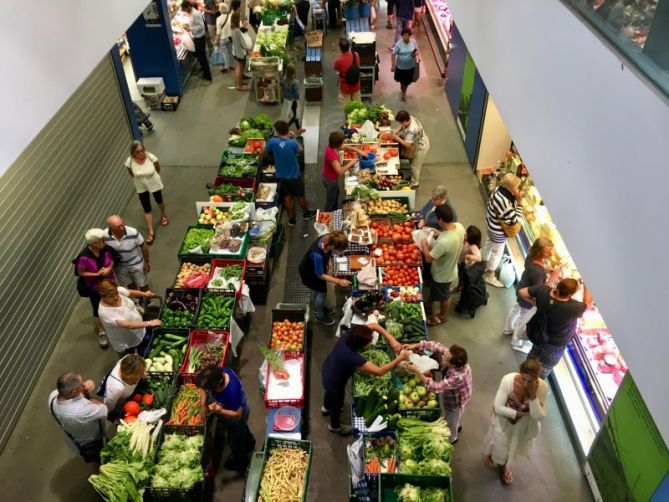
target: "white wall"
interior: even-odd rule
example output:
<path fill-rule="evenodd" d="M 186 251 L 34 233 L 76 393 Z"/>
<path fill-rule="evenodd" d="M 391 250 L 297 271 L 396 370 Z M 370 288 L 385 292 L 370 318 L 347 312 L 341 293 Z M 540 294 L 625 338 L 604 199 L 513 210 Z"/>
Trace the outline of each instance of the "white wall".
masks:
<path fill-rule="evenodd" d="M 2 98 L 2 112 L 0 116 L 0 174 L 1 176 L 112 47 L 120 34 L 124 32 L 148 4 L 148 0 L 38 0 L 27 3 L 23 0 L 2 0 L 4 26 L 0 32 L 0 45 L 3 49 L 3 72 L 0 94 Z"/>
<path fill-rule="evenodd" d="M 667 399 L 666 372 L 669 365 L 669 330 L 667 322 L 669 291 L 669 229 L 666 206 L 669 178 L 669 107 L 558 0 L 448 0 L 456 22 L 474 61 L 579 268 L 583 273 L 663 437 L 669 443 L 669 405 Z"/>
<path fill-rule="evenodd" d="M 493 96 L 489 96 L 484 114 L 484 121 L 481 133 L 480 146 L 477 159 L 476 170 L 482 170 L 489 168 L 495 168 L 497 164 L 509 150 L 512 140 L 492 97 Z"/>

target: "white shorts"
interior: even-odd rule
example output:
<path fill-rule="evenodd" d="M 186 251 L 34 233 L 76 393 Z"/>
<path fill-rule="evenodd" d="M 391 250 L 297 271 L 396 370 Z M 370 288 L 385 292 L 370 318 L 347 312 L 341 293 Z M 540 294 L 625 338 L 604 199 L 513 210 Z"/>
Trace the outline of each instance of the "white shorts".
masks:
<path fill-rule="evenodd" d="M 119 285 L 125 287 L 130 284 L 134 283 L 137 288 L 141 288 L 148 285 L 148 278 L 146 274 L 143 270 L 144 263 L 143 261 L 137 265 L 130 267 L 116 267 L 115 271 Z"/>

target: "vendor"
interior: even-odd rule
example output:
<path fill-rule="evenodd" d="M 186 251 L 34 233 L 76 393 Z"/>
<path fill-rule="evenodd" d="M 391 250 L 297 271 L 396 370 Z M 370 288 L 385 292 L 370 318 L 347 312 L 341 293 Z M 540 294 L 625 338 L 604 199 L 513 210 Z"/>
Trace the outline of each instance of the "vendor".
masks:
<path fill-rule="evenodd" d="M 299 269 L 300 276 L 303 284 L 315 293 L 314 307 L 317 320 L 325 325 L 332 325 L 336 322 L 333 317 L 334 310 L 327 308 L 325 304 L 327 293 L 327 282 L 347 288 L 352 284 L 348 280 L 335 277 L 327 273 L 333 254 L 342 254 L 348 247 L 348 239 L 342 231 L 334 231 L 316 239 L 300 262 Z"/>
<path fill-rule="evenodd" d="M 105 379 L 103 397 L 108 410 L 110 419 L 121 415 L 122 408 L 126 400 L 132 396 L 136 388 L 139 381 L 146 378 L 146 373 L 147 369 L 145 360 L 140 356 L 136 354 L 129 354 L 120 359 Z"/>
<path fill-rule="evenodd" d="M 98 290 L 101 300 L 99 308 L 99 315 L 112 348 L 121 356 L 136 352 L 144 340 L 147 328 L 158 327 L 161 323 L 159 319 L 144 321 L 131 297 L 148 298 L 155 296 L 151 291 L 144 292 L 120 287 L 108 280 L 102 280 L 99 285 Z"/>
<path fill-rule="evenodd" d="M 244 471 L 248 464 L 249 454 L 254 450 L 256 441 L 248 426 L 248 420 L 250 411 L 242 384 L 236 373 L 231 368 L 221 368 L 213 364 L 205 367 L 198 373 L 195 382 L 197 386 L 207 392 L 208 411 L 216 416 L 219 425 L 227 435 L 233 457 L 224 463 L 227 470 Z"/>
<path fill-rule="evenodd" d="M 423 374 L 418 367 L 409 364 L 404 368 L 415 373 L 421 380 L 427 390 L 439 394 L 443 394 L 443 401 L 446 419 L 451 431 L 450 443 L 455 444 L 458 439 L 458 434 L 462 428 L 459 424 L 465 409 L 471 399 L 472 389 L 472 373 L 468 361 L 468 355 L 465 349 L 455 344 L 447 347 L 437 342 L 424 340 L 416 344 L 404 346 L 407 349 L 416 350 L 421 352 L 425 350 L 430 351 L 439 364 L 439 369 L 441 373 L 441 380 L 436 380 Z"/>
<path fill-rule="evenodd" d="M 325 416 L 330 416 L 329 430 L 347 436 L 351 430 L 351 426 L 340 424 L 340 414 L 343 407 L 347 382 L 356 371 L 375 376 L 382 376 L 408 358 L 410 352 L 401 350 L 395 359 L 380 367 L 366 360 L 359 352 L 372 344 L 374 338 L 373 331 L 369 326 L 361 325 L 352 325 L 346 337 L 341 337 L 337 342 L 322 366 L 322 379 L 325 392 L 324 403 L 320 412 Z M 391 346 L 397 350 L 401 348 L 396 340 L 384 330 L 382 334 Z"/>
<path fill-rule="evenodd" d="M 448 205 L 453 213 L 454 221 L 457 221 L 457 214 L 447 196 L 447 188 L 443 185 L 436 185 L 431 192 L 431 197 L 419 211 L 420 219 L 418 223 L 418 228 L 421 229 L 425 227 L 432 228 L 439 230 L 440 228 L 435 212 L 435 208 L 443 204 Z"/>
<path fill-rule="evenodd" d="M 401 145 L 401 157 L 405 158 L 410 160 L 411 170 L 411 182 L 414 187 L 418 187 L 420 172 L 423 164 L 430 147 L 429 140 L 421 124 L 405 110 L 400 110 L 395 117 L 400 126 L 397 130 L 393 131 L 392 139 Z"/>
<path fill-rule="evenodd" d="M 367 154 L 357 147 L 344 144 L 345 136 L 341 131 L 330 132 L 328 143 L 324 153 L 323 174 L 323 183 L 326 190 L 326 199 L 324 211 L 329 212 L 334 211 L 338 208 L 339 190 L 339 177 L 347 173 L 357 163 L 357 158 L 352 158 L 342 165 L 339 156 L 339 150 L 354 152 L 366 158 Z"/>

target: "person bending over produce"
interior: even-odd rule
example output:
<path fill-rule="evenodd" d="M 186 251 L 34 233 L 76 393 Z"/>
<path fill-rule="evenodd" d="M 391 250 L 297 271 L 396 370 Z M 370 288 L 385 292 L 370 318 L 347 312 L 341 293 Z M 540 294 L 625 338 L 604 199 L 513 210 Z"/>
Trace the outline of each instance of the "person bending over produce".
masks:
<path fill-rule="evenodd" d="M 72 262 L 76 268 L 76 275 L 78 276 L 77 287 L 78 294 L 82 297 L 88 297 L 92 307 L 94 320 L 100 347 L 106 349 L 109 345 L 105 329 L 99 317 L 100 296 L 98 290 L 99 284 L 103 279 L 116 280 L 113 270 L 118 257 L 117 253 L 105 243 L 105 232 L 101 229 L 94 228 L 88 230 L 85 235 L 87 245 Z"/>
<path fill-rule="evenodd" d="M 324 211 L 329 212 L 335 211 L 338 207 L 339 191 L 339 178 L 347 173 L 356 163 L 358 159 L 355 157 L 342 164 L 339 157 L 339 150 L 354 152 L 367 159 L 367 154 L 360 149 L 351 145 L 344 145 L 345 136 L 340 130 L 330 133 L 327 146 L 324 153 L 324 160 L 322 172 L 323 178 L 323 183 L 326 190 L 326 199 Z"/>
<path fill-rule="evenodd" d="M 254 450 L 256 441 L 248 426 L 248 419 L 250 411 L 242 384 L 235 372 L 228 368 L 221 368 L 215 365 L 209 365 L 200 371 L 196 378 L 196 385 L 207 392 L 208 411 L 216 416 L 219 421 L 218 423 L 227 434 L 227 438 L 230 443 L 232 457 L 224 464 L 226 469 L 231 470 L 242 471 L 247 467 L 249 454 Z"/>
<path fill-rule="evenodd" d="M 93 381 L 89 380 L 84 381 L 81 375 L 73 372 L 64 372 L 57 378 L 57 390 L 52 391 L 48 399 L 50 411 L 55 420 L 68 438 L 68 444 L 72 450 L 81 455 L 86 462 L 100 463 L 100 452 L 105 442 L 104 423 L 107 416 L 107 406 L 95 399 L 90 399 L 89 394 L 95 387 Z"/>
<path fill-rule="evenodd" d="M 333 254 L 342 254 L 348 247 L 348 239 L 342 231 L 335 231 L 317 238 L 306 253 L 299 265 L 299 272 L 303 284 L 314 292 L 315 296 L 314 305 L 317 320 L 326 325 L 332 325 L 336 322 L 333 317 L 334 310 L 327 308 L 325 304 L 327 293 L 327 281 L 345 288 L 351 285 L 350 281 L 334 277 L 328 273 L 330 266 L 330 260 Z"/>
<path fill-rule="evenodd" d="M 151 298 L 156 295 L 150 291 L 143 292 L 120 287 L 108 280 L 103 280 L 100 284 L 98 289 L 101 299 L 99 310 L 100 319 L 104 327 L 112 347 L 120 356 L 136 352 L 144 340 L 148 328 L 159 326 L 161 322 L 159 319 L 144 321 L 136 305 L 130 298 L 135 297 Z"/>
<path fill-rule="evenodd" d="M 344 397 L 347 383 L 355 371 L 375 376 L 382 376 L 408 358 L 410 352 L 401 350 L 395 359 L 380 367 L 366 360 L 359 352 L 369 346 L 373 340 L 373 331 L 369 326 L 361 325 L 352 325 L 349 330 L 347 336 L 339 339 L 325 361 L 322 367 L 322 379 L 325 392 L 324 403 L 320 412 L 325 416 L 330 416 L 329 430 L 347 436 L 351 431 L 351 427 L 340 423 L 340 415 L 344 402 Z M 401 348 L 396 340 L 384 330 L 380 332 L 396 350 Z"/>
<path fill-rule="evenodd" d="M 145 360 L 137 354 L 128 354 L 118 361 L 106 377 L 104 384 L 103 398 L 109 412 L 110 419 L 121 416 L 123 406 L 126 400 L 133 395 L 139 381 L 145 378 L 147 369 Z"/>
<path fill-rule="evenodd" d="M 502 483 L 506 485 L 512 484 L 513 476 L 508 464 L 514 460 L 518 454 L 526 455 L 531 444 L 540 431 L 540 422 L 547 414 L 547 405 L 548 385 L 540 377 L 542 370 L 541 363 L 534 359 L 528 359 L 521 364 L 519 373 L 509 373 L 502 378 L 494 400 L 493 413 L 489 430 L 485 443 L 484 463 L 490 467 L 497 466 Z"/>
<path fill-rule="evenodd" d="M 426 377 L 416 366 L 409 364 L 404 367 L 408 370 L 414 372 L 422 381 L 428 391 L 442 394 L 446 419 L 451 432 L 450 443 L 455 444 L 458 439 L 458 434 L 462 428 L 459 424 L 465 409 L 471 399 L 472 389 L 472 373 L 468 361 L 468 356 L 465 349 L 455 344 L 448 347 L 434 341 L 422 341 L 416 344 L 405 346 L 406 349 L 422 351 L 429 350 L 439 363 L 442 376 L 442 380 L 433 380 L 430 376 Z"/>

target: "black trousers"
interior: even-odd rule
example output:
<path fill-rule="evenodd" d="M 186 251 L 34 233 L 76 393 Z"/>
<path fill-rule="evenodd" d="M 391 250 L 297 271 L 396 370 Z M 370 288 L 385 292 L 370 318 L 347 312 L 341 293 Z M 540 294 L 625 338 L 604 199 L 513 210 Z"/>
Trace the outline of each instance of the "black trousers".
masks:
<path fill-rule="evenodd" d="M 206 53 L 206 44 L 207 46 L 206 35 L 198 38 L 193 38 L 194 43 L 195 47 L 195 56 L 197 59 L 201 69 L 203 73 L 203 78 L 206 80 L 212 80 L 212 77 Z"/>
<path fill-rule="evenodd" d="M 329 27 L 333 29 L 336 29 L 338 25 L 338 11 L 340 10 L 341 6 L 340 0 L 328 0 Z"/>
<path fill-rule="evenodd" d="M 328 410 L 330 414 L 330 426 L 335 429 L 339 428 L 341 424 L 340 417 L 341 412 L 344 402 L 344 395 L 345 393 L 343 389 L 338 389 L 333 392 L 325 390 L 323 407 Z"/>

